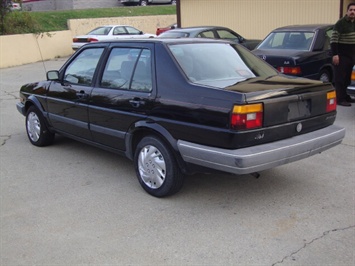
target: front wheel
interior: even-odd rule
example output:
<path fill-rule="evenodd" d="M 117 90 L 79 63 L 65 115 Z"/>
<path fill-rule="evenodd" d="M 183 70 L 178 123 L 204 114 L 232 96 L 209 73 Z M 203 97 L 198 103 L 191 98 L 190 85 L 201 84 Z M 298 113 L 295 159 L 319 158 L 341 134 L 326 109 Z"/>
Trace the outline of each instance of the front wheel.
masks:
<path fill-rule="evenodd" d="M 31 143 L 36 146 L 46 146 L 52 144 L 54 139 L 54 134 L 49 131 L 45 123 L 44 118 L 42 114 L 35 106 L 31 106 L 28 110 L 26 116 L 26 129 L 27 135 Z"/>
<path fill-rule="evenodd" d="M 134 164 L 139 183 L 140 183 L 144 190 L 155 197 L 162 197 L 171 195 L 179 191 L 183 184 L 184 177 L 173 155 L 165 143 L 158 138 L 153 136 L 146 136 L 138 144 L 135 151 L 134 160 Z"/>
<path fill-rule="evenodd" d="M 146 0 L 141 0 L 140 2 L 140 6 L 147 6 L 148 5 L 148 1 Z"/>

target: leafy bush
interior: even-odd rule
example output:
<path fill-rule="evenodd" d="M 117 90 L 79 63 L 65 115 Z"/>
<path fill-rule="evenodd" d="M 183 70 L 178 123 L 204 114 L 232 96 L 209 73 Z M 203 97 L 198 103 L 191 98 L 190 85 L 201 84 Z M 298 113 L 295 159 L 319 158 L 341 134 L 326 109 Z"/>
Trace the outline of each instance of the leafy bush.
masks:
<path fill-rule="evenodd" d="M 32 18 L 29 13 L 25 12 L 10 12 L 5 16 L 4 23 L 2 26 L 3 30 L 2 34 L 5 35 L 15 34 L 34 33 L 38 33 L 42 32 L 41 26 L 37 22 L 37 21 Z"/>
<path fill-rule="evenodd" d="M 32 12 L 22 11 L 10 12 L 8 8 L 3 8 L 1 4 L 0 36 L 1 35 L 31 33 L 41 33 L 45 32 L 67 30 L 68 28 L 67 23 L 68 19 L 96 18 L 109 17 L 145 16 L 164 15 L 171 15 L 176 14 L 176 5 L 163 5 L 143 7 L 120 7 L 95 9 L 73 10 L 48 11 L 38 12 Z M 3 3 L 7 0 L 0 0 Z"/>

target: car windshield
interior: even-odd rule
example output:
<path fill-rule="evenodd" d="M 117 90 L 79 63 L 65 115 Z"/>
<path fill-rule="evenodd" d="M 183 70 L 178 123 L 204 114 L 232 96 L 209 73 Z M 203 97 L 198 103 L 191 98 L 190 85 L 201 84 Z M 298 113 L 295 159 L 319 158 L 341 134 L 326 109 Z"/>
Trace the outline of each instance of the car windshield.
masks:
<path fill-rule="evenodd" d="M 277 71 L 272 67 L 259 58 L 255 56 L 249 51 L 242 46 L 225 43 L 195 43 L 191 44 L 180 44 L 170 45 L 169 47 L 172 53 L 189 80 L 197 84 L 208 85 L 222 88 L 233 85 L 251 78 L 260 77 L 266 78 L 272 76 L 277 75 Z"/>
<path fill-rule="evenodd" d="M 180 38 L 189 37 L 189 33 L 183 32 L 177 32 L 165 31 L 167 32 L 163 32 L 160 36 L 159 34 L 159 37 L 164 38 Z"/>
<path fill-rule="evenodd" d="M 287 31 L 288 32 L 274 32 L 268 35 L 265 39 L 256 49 L 280 49 L 301 50 L 306 50 L 304 51 L 310 50 L 310 48 L 314 38 L 314 32 Z"/>
<path fill-rule="evenodd" d="M 87 35 L 108 35 L 110 31 L 113 28 L 111 27 L 99 27 L 89 32 Z"/>

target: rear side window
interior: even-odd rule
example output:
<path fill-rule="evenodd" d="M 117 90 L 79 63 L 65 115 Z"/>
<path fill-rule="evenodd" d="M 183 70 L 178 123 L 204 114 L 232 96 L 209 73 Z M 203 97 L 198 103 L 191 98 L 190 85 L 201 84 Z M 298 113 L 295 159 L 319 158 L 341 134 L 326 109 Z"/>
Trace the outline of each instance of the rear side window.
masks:
<path fill-rule="evenodd" d="M 150 50 L 146 49 L 118 48 L 114 48 L 111 52 L 106 64 L 100 83 L 101 87 L 130 90 L 149 92 L 152 90 L 151 56 Z"/>

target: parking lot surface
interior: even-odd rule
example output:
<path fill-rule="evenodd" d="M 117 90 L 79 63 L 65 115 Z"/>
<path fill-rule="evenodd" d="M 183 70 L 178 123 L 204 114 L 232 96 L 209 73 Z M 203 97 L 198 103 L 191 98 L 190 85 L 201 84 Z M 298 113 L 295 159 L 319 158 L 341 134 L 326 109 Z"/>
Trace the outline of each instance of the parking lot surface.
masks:
<path fill-rule="evenodd" d="M 227 174 L 199 174 L 187 177 L 183 188 L 177 195 L 161 199 L 155 198 L 144 192 L 137 181 L 132 163 L 126 158 L 58 136 L 53 146 L 39 148 L 31 145 L 26 136 L 24 118 L 15 108 L 20 85 L 44 79 L 46 70 L 58 69 L 64 63 L 65 58 L 0 70 L 0 216 L 0 265 L 174 265 L 354 265 L 355 227 L 355 107 L 339 107 L 336 124 L 346 128 L 346 137 L 341 144 L 325 152 L 301 161 L 262 172 L 258 179 L 249 175 L 238 176 Z"/>

